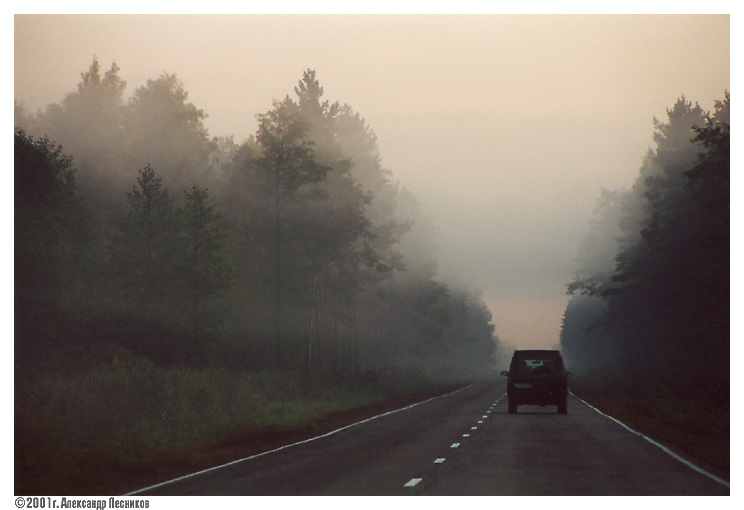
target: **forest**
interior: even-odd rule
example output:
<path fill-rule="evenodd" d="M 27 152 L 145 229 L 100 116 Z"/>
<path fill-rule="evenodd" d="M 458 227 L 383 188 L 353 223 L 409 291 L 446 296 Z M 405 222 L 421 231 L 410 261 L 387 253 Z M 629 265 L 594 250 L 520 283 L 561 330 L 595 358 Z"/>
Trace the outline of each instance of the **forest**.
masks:
<path fill-rule="evenodd" d="M 257 117 L 258 131 L 240 144 L 231 137 L 210 137 L 202 122 L 208 114 L 191 103 L 177 75 L 165 74 L 136 89 L 125 101 L 125 83 L 115 62 L 104 72 L 95 58 L 73 93 L 32 116 L 16 102 L 15 162 L 17 313 L 16 355 L 20 364 L 35 363 L 41 345 L 88 344 L 107 339 L 158 364 L 227 367 L 234 370 L 289 369 L 359 373 L 397 367 L 471 376 L 489 368 L 497 345 L 490 313 L 475 291 L 451 287 L 437 279 L 429 225 L 419 209 L 414 195 L 395 183 L 391 172 L 383 166 L 373 131 L 349 105 L 326 101 L 314 71 L 306 70 L 294 91 Z"/>
<path fill-rule="evenodd" d="M 729 457 L 730 357 L 730 96 L 727 91 L 723 100 L 716 101 L 714 112 L 707 112 L 682 96 L 667 112 L 667 120 L 654 119 L 654 147 L 648 150 L 632 188 L 622 191 L 603 190 L 579 253 L 578 267 L 573 281 L 567 285 L 570 298 L 564 314 L 561 332 L 561 347 L 574 371 L 587 377 L 593 389 L 602 388 L 615 399 L 624 394 L 633 417 L 657 415 L 666 421 L 658 428 L 671 435 L 667 441 L 687 441 L 690 451 L 703 449 L 708 463 L 727 470 Z"/>

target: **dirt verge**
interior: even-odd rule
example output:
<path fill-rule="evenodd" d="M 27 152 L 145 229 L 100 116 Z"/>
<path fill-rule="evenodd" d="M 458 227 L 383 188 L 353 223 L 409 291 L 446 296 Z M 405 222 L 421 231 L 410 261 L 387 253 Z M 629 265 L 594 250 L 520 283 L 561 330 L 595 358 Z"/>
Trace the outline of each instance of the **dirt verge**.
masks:
<path fill-rule="evenodd" d="M 728 407 L 711 402 L 703 403 L 689 400 L 667 393 L 631 391 L 627 388 L 611 388 L 585 381 L 571 381 L 570 389 L 576 395 L 600 410 L 675 451 L 679 455 L 690 460 L 700 467 L 724 479 L 729 480 L 730 474 L 730 417 Z"/>

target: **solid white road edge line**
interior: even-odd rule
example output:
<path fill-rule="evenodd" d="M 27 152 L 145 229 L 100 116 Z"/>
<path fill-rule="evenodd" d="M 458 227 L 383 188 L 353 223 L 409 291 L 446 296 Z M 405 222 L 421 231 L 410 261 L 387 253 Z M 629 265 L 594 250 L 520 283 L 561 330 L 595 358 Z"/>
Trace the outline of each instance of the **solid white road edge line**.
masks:
<path fill-rule="evenodd" d="M 724 480 L 711 473 L 708 472 L 689 461 L 676 454 L 668 448 L 649 437 L 641 433 L 634 430 L 615 418 L 601 411 L 574 394 L 569 389 L 569 393 L 575 398 L 601 415 L 617 423 L 630 432 L 639 436 L 660 449 L 675 459 L 699 473 L 702 474 L 724 486 L 730 489 L 730 484 Z"/>
<path fill-rule="evenodd" d="M 125 496 L 132 496 L 150 490 L 193 477 L 223 468 L 272 453 L 310 442 L 319 439 L 330 436 L 344 430 L 385 416 L 410 409 L 419 405 L 424 404 L 437 399 L 448 397 L 466 389 L 470 388 L 473 384 L 464 387 L 449 393 L 431 398 L 424 401 L 418 402 L 405 407 L 377 415 L 318 436 L 283 446 L 264 452 L 216 466 L 185 475 L 140 489 L 122 495 Z"/>

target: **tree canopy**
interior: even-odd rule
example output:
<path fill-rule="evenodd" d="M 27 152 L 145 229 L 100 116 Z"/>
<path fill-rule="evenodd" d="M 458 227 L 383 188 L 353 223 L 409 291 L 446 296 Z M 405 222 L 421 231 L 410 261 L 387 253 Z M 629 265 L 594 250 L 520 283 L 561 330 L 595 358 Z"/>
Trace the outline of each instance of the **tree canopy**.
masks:
<path fill-rule="evenodd" d="M 730 272 L 730 214 L 729 93 L 717 103 L 712 114 L 682 98 L 667 112 L 668 122 L 655 121 L 655 149 L 649 151 L 634 187 L 625 193 L 604 194 L 586 248 L 585 265 L 568 288 L 573 297 L 566 309 L 561 339 L 564 350 L 587 369 L 633 372 L 638 378 L 661 377 L 676 390 L 725 400 L 728 396 Z"/>

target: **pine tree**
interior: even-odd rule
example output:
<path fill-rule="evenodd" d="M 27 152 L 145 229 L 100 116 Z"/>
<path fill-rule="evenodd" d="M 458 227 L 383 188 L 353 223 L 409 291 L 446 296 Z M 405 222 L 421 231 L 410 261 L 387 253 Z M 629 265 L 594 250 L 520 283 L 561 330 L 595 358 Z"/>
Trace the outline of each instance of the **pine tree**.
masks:
<path fill-rule="evenodd" d="M 61 103 L 51 105 L 33 122 L 34 130 L 64 146 L 69 155 L 75 158 L 81 192 L 95 208 L 105 207 L 107 202 L 114 200 L 119 193 L 118 186 L 127 182 L 122 174 L 121 145 L 124 138 L 124 118 L 125 114 L 124 91 L 127 83 L 119 77 L 120 69 L 115 61 L 102 75 L 98 59 L 94 57 L 87 72 L 82 73 L 76 91 L 67 94 Z"/>
<path fill-rule="evenodd" d="M 188 93 L 180 79 L 175 75 L 165 73 L 156 80 L 148 79 L 145 85 L 137 88 L 127 107 L 125 127 L 125 143 L 128 149 L 124 155 L 127 168 L 137 168 L 146 162 L 154 166 L 168 186 L 178 191 L 187 191 L 195 181 L 205 186 L 212 184 L 213 176 L 209 170 L 209 156 L 216 148 L 216 144 L 209 139 L 207 130 L 203 124 L 208 115 L 188 100 Z"/>
<path fill-rule="evenodd" d="M 263 196 L 260 201 L 265 212 L 269 212 L 269 231 L 271 240 L 274 311 L 274 358 L 277 367 L 283 366 L 283 345 L 288 342 L 287 333 L 289 317 L 285 315 L 290 295 L 288 291 L 291 274 L 297 274 L 298 268 L 312 263 L 311 257 L 307 257 L 304 239 L 312 225 L 308 209 L 311 203 L 326 198 L 318 184 L 327 176 L 328 168 L 318 163 L 314 156 L 312 144 L 307 137 L 308 123 L 299 111 L 297 105 L 288 98 L 281 102 L 275 102 L 273 109 L 259 117 L 259 127 L 256 138 L 261 150 L 261 156 L 251 162 L 257 177 L 258 188 Z"/>
<path fill-rule="evenodd" d="M 178 224 L 173 201 L 168 191 L 162 184 L 162 178 L 148 165 L 139 171 L 137 183 L 127 195 L 129 213 L 119 221 L 120 234 L 117 238 L 115 254 L 116 264 L 125 288 L 135 298 L 147 304 L 153 304 L 172 291 L 176 276 L 175 262 L 178 255 Z"/>
<path fill-rule="evenodd" d="M 180 211 L 182 230 L 183 253 L 180 270 L 188 299 L 188 315 L 193 336 L 197 338 L 204 329 L 215 329 L 220 319 L 217 311 L 219 307 L 210 306 L 216 297 L 223 293 L 230 284 L 231 272 L 223 254 L 223 243 L 225 235 L 225 221 L 221 215 L 215 212 L 215 206 L 209 203 L 208 191 L 194 186 L 190 192 L 185 192 L 185 203 Z"/>

